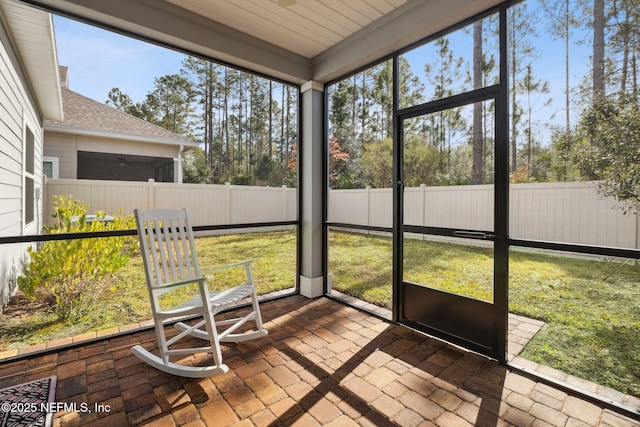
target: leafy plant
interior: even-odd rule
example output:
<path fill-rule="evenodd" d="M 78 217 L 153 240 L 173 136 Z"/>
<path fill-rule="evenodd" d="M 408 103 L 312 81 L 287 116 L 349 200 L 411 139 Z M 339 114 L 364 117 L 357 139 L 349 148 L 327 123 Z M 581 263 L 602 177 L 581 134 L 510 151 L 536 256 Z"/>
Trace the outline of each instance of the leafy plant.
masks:
<path fill-rule="evenodd" d="M 578 142 L 576 150 L 579 163 L 589 177 L 601 179 L 599 189 L 604 196 L 612 197 L 623 204 L 622 208 L 627 213 L 640 210 L 640 108 L 636 103 L 623 99 L 619 101 L 604 99 L 594 104 L 592 108 L 584 112 L 581 123 L 585 137 Z"/>
<path fill-rule="evenodd" d="M 62 320 L 71 320 L 79 318 L 87 314 L 97 300 L 108 289 L 101 280 L 125 265 L 137 249 L 137 240 L 133 237 L 124 236 L 104 238 L 86 238 L 45 242 L 37 247 L 29 249 L 30 261 L 22 276 L 18 280 L 19 286 L 26 296 L 32 299 L 41 299 L 48 303 Z M 135 228 L 134 216 L 122 216 L 121 212 L 111 219 L 103 212 L 97 211 L 94 217 L 87 219 L 88 204 L 62 196 L 54 196 L 54 216 L 58 221 L 57 226 L 46 228 L 52 234 L 105 231 L 110 230 Z"/>

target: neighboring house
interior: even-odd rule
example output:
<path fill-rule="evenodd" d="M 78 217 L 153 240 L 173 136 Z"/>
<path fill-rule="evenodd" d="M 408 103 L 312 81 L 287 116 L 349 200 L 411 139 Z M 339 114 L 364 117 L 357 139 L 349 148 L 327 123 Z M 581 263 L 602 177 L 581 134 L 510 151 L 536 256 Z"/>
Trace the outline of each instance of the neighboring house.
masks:
<path fill-rule="evenodd" d="M 68 89 L 68 71 L 66 67 L 60 67 L 62 103 L 64 112 L 64 120 L 56 119 L 44 119 L 44 172 L 50 178 L 143 181 L 151 179 L 161 182 L 182 182 L 182 152 L 198 145 L 188 139 L 138 118 L 81 95 Z"/>
<path fill-rule="evenodd" d="M 7 0 L 0 0 L 0 227 L 0 236 L 19 236 L 39 233 L 42 226 L 42 202 L 43 120 L 63 121 L 63 115 L 53 26 L 51 14 Z M 16 288 L 16 279 L 25 260 L 27 244 L 0 244 L 0 312 Z"/>

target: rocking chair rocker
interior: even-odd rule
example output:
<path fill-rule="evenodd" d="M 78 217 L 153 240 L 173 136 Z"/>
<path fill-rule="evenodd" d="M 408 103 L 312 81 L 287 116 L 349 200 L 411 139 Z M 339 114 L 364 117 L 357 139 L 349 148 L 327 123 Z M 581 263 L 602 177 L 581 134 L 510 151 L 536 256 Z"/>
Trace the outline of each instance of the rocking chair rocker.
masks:
<path fill-rule="evenodd" d="M 205 273 L 200 270 L 193 233 L 186 209 L 160 209 L 145 211 L 135 210 L 136 221 L 160 353 L 159 357 L 137 344 L 131 350 L 134 355 L 157 369 L 177 376 L 201 378 L 227 373 L 229 368 L 222 362 L 220 342 L 240 342 L 264 336 L 269 332 L 264 329 L 251 270 L 251 261 L 245 261 L 216 268 Z M 246 283 L 220 291 L 210 291 L 208 285 L 212 283 L 213 276 L 207 275 L 212 272 L 232 267 L 245 269 Z M 191 366 L 170 361 L 170 356 L 211 352 L 215 364 L 207 366 Z M 216 321 L 214 316 L 224 309 L 242 304 L 248 298 L 251 302 L 251 310 L 247 315 L 226 320 Z M 169 348 L 179 341 L 192 336 L 207 342 L 205 346 L 193 348 Z M 172 306 L 164 301 L 169 294 L 183 294 L 191 289 L 194 295 L 188 301 Z M 168 340 L 164 327 L 172 323 L 181 332 Z M 255 329 L 245 332 L 235 331 L 249 321 L 255 322 Z M 199 318 L 198 322 L 193 325 L 184 322 Z M 225 326 L 225 330 L 219 331 L 217 326 Z"/>

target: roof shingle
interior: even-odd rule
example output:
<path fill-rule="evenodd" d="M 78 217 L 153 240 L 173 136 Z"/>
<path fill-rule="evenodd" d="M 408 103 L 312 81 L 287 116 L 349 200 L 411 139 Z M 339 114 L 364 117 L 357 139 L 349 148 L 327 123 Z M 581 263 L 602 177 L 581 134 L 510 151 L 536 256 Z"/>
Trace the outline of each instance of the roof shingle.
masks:
<path fill-rule="evenodd" d="M 86 97 L 68 89 L 61 89 L 64 115 L 64 121 L 45 120 L 45 124 L 51 124 L 50 128 L 65 129 L 72 133 L 84 133 L 83 129 L 88 133 L 98 132 L 112 135 L 120 139 L 144 139 L 151 140 L 155 139 L 163 143 L 173 143 L 180 145 L 197 146 L 193 141 L 180 135 L 101 103 Z"/>

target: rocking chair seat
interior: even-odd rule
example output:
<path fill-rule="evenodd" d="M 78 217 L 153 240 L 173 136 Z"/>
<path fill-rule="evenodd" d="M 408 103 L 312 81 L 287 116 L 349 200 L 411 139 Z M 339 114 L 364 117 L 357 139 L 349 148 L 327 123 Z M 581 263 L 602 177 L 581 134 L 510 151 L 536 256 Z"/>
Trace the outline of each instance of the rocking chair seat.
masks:
<path fill-rule="evenodd" d="M 220 309 L 244 299 L 250 295 L 253 290 L 253 286 L 245 284 L 221 291 L 213 291 L 209 292 L 209 301 L 214 314 L 218 313 Z M 157 314 L 168 317 L 187 314 L 195 310 L 200 310 L 202 306 L 202 299 L 200 295 L 196 295 L 188 301 L 176 306 L 162 311 Z"/>

